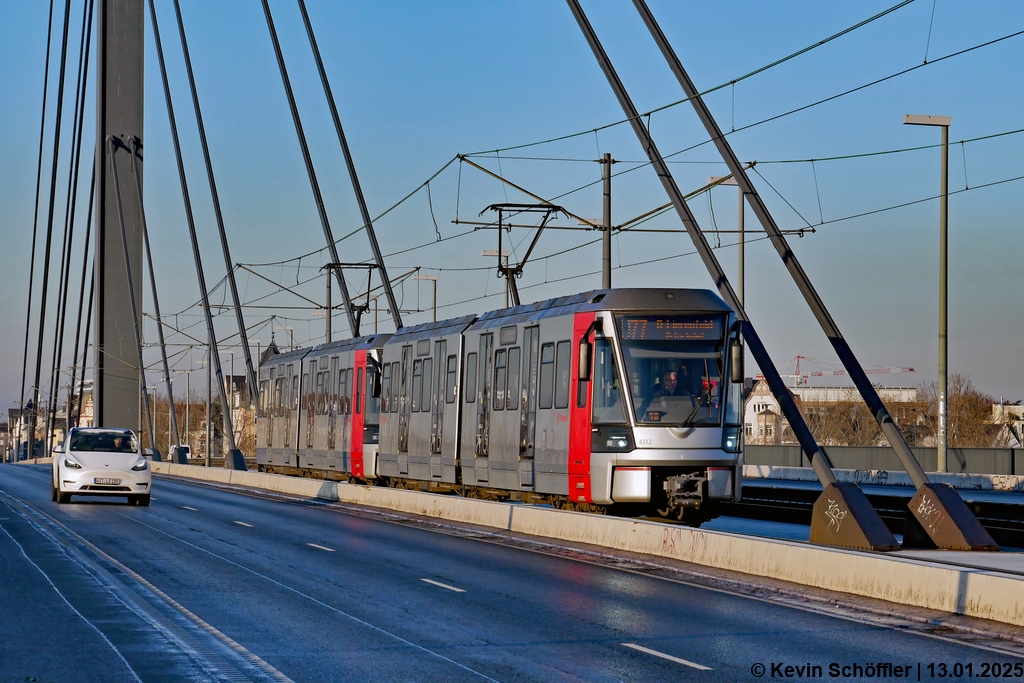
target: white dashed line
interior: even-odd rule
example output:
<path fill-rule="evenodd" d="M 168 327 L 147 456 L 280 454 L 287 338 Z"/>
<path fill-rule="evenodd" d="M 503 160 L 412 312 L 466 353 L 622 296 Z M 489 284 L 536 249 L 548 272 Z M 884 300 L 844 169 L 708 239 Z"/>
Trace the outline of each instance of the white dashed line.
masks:
<path fill-rule="evenodd" d="M 312 543 L 307 543 L 306 545 L 314 548 L 322 550 L 328 552 L 335 552 L 335 550 L 327 547 Z"/>
<path fill-rule="evenodd" d="M 654 656 L 661 658 L 699 670 L 704 671 L 711 671 L 711 668 L 683 659 L 635 644 L 631 643 L 622 643 L 623 646 L 629 648 Z"/>
<path fill-rule="evenodd" d="M 446 589 L 453 592 L 462 593 L 467 592 L 463 589 L 459 588 L 453 586 L 429 579 L 425 578 L 421 578 L 420 580 L 426 583 L 439 587 Z"/>
<path fill-rule="evenodd" d="M 234 521 L 235 524 L 250 528 L 254 527 L 252 526 L 254 525 L 245 522 L 239 521 L 235 520 L 237 521 Z"/>
<path fill-rule="evenodd" d="M 192 511 L 197 511 L 197 508 L 192 507 L 188 506 L 180 506 L 184 509 Z"/>

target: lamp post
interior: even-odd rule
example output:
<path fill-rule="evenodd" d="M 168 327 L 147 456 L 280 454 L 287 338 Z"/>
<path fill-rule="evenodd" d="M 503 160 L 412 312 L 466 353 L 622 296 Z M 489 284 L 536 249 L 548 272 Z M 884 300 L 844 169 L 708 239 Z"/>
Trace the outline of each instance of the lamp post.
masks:
<path fill-rule="evenodd" d="M 436 309 L 437 277 L 436 275 L 426 275 L 417 273 L 413 276 L 413 280 L 428 281 L 432 282 L 432 308 L 433 314 L 432 318 L 433 322 L 436 322 Z"/>
<path fill-rule="evenodd" d="M 908 114 L 903 116 L 903 123 L 909 125 L 941 126 L 940 216 L 939 277 L 939 339 L 938 362 L 938 422 L 937 445 L 937 472 L 947 472 L 948 421 L 947 368 L 947 316 L 948 232 L 947 228 L 948 206 L 948 133 L 952 118 L 948 116 L 918 115 Z"/>

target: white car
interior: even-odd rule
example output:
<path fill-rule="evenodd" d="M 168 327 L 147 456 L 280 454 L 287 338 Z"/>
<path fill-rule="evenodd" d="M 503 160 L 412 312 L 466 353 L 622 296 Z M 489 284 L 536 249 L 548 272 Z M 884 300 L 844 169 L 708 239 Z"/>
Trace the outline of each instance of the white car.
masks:
<path fill-rule="evenodd" d="M 69 503 L 73 494 L 127 496 L 129 504 L 145 506 L 149 505 L 152 479 L 148 461 L 141 454 L 137 438 L 130 429 L 75 428 L 70 431 L 63 445 L 55 449 L 52 464 L 52 499 L 59 503 Z"/>

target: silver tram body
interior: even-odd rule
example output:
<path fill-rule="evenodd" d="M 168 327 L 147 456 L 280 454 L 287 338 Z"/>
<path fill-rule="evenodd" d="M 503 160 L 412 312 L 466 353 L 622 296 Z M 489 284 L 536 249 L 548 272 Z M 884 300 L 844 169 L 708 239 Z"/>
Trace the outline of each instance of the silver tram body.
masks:
<path fill-rule="evenodd" d="M 260 470 L 337 479 L 377 482 L 405 488 L 456 492 L 478 497 L 553 504 L 562 508 L 642 514 L 655 511 L 697 524 L 715 515 L 717 503 L 739 501 L 742 466 L 742 384 L 729 382 L 737 337 L 734 314 L 720 298 L 706 290 L 660 289 L 615 289 L 594 291 L 450 320 L 404 328 L 393 334 L 359 338 L 273 356 L 261 365 L 257 453 Z"/>

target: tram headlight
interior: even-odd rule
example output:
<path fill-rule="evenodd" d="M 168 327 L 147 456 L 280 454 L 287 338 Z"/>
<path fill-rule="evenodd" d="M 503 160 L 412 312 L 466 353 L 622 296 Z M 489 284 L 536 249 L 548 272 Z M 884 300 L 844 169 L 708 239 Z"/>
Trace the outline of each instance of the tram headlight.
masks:
<path fill-rule="evenodd" d="M 723 431 L 722 447 L 726 452 L 733 453 L 737 453 L 741 451 L 742 446 L 741 431 L 741 427 L 726 427 Z"/>
<path fill-rule="evenodd" d="M 600 425 L 593 428 L 591 451 L 596 452 L 629 452 L 635 448 L 630 427 Z"/>

